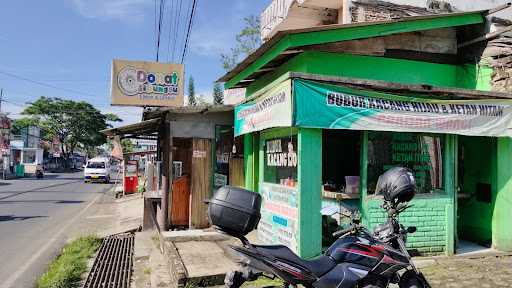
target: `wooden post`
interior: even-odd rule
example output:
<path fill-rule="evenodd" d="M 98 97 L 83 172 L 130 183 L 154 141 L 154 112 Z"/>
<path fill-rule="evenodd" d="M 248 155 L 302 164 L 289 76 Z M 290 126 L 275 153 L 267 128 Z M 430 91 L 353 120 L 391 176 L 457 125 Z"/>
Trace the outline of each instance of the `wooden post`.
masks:
<path fill-rule="evenodd" d="M 170 176 L 172 172 L 170 172 L 170 155 L 171 151 L 170 146 L 170 127 L 169 122 L 164 119 L 164 120 L 161 126 L 160 133 L 161 137 L 160 138 L 162 158 L 161 170 L 162 178 L 162 188 L 161 209 L 159 209 L 158 220 L 161 230 L 168 230 L 168 216 L 169 191 Z"/>

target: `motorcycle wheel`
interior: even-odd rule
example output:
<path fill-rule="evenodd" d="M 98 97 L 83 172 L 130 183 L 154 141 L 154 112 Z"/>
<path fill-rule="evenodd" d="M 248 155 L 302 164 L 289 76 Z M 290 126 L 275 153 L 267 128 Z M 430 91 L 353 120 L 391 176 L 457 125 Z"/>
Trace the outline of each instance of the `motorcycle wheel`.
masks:
<path fill-rule="evenodd" d="M 418 275 L 414 272 L 414 271 L 410 270 L 404 273 L 400 278 L 400 280 L 398 284 L 400 288 L 429 288 L 430 286 Z"/>
<path fill-rule="evenodd" d="M 242 273 L 239 271 L 232 271 L 228 273 L 227 273 L 225 277 L 224 283 L 226 288 L 239 288 L 245 281 L 245 280 Z"/>

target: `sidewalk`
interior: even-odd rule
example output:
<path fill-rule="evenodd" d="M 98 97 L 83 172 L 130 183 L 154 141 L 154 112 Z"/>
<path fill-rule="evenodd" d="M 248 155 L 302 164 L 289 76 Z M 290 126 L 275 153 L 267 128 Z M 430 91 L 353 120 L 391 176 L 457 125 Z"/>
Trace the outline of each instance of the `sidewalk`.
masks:
<path fill-rule="evenodd" d="M 455 257 L 435 257 L 429 258 L 430 264 L 426 267 L 420 268 L 433 288 L 438 287 L 451 287 L 455 288 L 462 287 L 512 287 L 512 254 L 498 253 L 489 253 L 472 256 L 464 257 L 453 256 Z"/>

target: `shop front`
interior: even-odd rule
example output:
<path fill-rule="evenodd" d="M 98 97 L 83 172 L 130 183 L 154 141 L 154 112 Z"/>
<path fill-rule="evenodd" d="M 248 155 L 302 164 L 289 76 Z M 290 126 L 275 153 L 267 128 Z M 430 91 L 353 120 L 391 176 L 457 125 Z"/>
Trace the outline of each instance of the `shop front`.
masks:
<path fill-rule="evenodd" d="M 512 208 L 507 199 L 511 198 L 512 188 L 508 183 L 512 176 L 510 168 L 512 108 L 510 100 L 499 99 L 496 94 L 469 99 L 463 95 L 466 91 L 457 96 L 447 97 L 441 93 L 403 89 L 398 93 L 384 92 L 376 86 L 358 87 L 332 77 L 327 82 L 314 75 L 289 73 L 257 96 L 235 108 L 235 138 L 243 137 L 245 145 L 245 187 L 257 191 L 263 196 L 262 215 L 258 230 L 258 238 L 264 243 L 280 243 L 286 245 L 304 257 L 312 257 L 319 254 L 324 246 L 328 245 L 332 220 L 322 216 L 321 211 L 334 207 L 359 209 L 364 224 L 371 229 L 386 220 L 382 205 L 382 196 L 375 194 L 377 178 L 390 167 L 405 166 L 413 169 L 417 183 L 417 194 L 412 203 L 413 207 L 401 215 L 400 222 L 407 226 L 416 226 L 419 230 L 408 238 L 408 247 L 423 255 L 454 254 L 459 246 L 467 241 L 483 246 L 492 246 L 501 250 L 510 250 L 512 243 L 512 227 L 507 226 L 506 213 Z M 338 217 L 334 229 L 343 224 Z"/>

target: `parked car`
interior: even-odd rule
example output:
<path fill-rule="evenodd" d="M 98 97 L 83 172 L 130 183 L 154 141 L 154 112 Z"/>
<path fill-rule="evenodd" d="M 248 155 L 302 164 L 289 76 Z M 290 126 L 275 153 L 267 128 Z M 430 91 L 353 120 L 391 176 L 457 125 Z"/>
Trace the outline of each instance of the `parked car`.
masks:
<path fill-rule="evenodd" d="M 84 182 L 99 182 L 110 183 L 110 162 L 107 158 L 103 158 L 97 157 L 99 158 L 93 158 L 87 161 L 87 163 L 84 167 Z"/>

